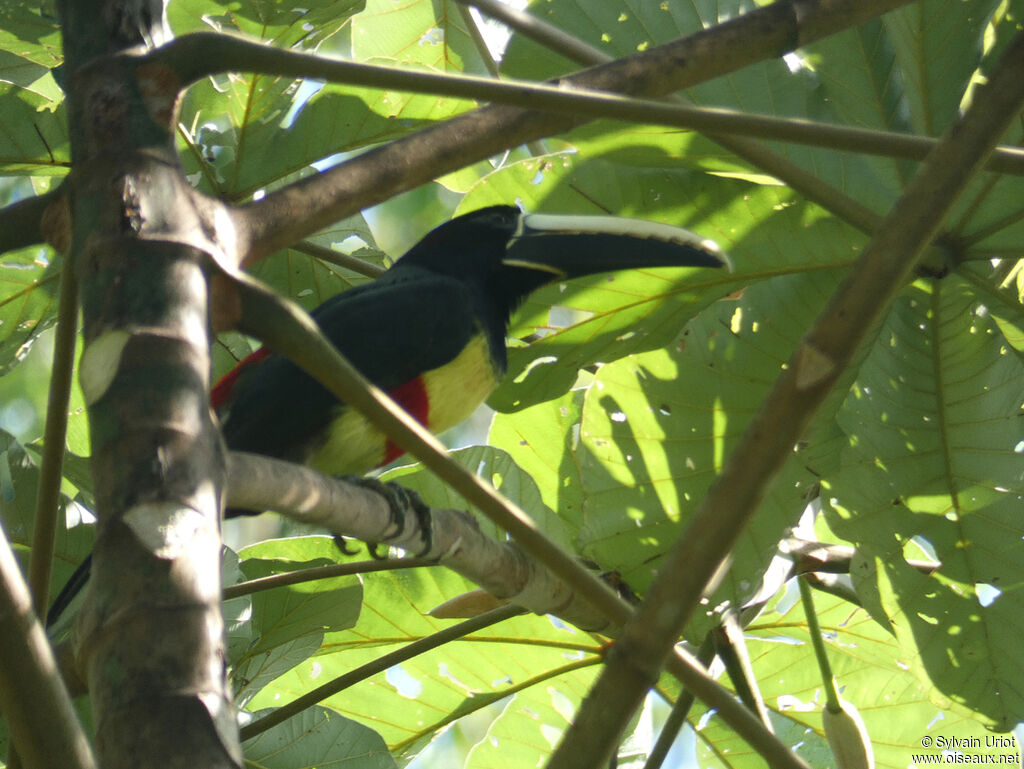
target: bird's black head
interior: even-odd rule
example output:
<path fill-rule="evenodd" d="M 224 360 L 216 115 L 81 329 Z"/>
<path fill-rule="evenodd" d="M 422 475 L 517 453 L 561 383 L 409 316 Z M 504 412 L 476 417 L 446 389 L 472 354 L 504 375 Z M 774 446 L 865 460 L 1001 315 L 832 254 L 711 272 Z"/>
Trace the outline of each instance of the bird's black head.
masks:
<path fill-rule="evenodd" d="M 492 323 L 500 325 L 502 334 L 511 314 L 533 290 L 558 277 L 561 273 L 507 263 L 509 247 L 521 225 L 523 215 L 516 207 L 500 205 L 485 208 L 457 217 L 433 230 L 411 249 L 397 262 L 396 267 L 414 267 L 449 276 L 478 288 L 483 303 L 477 310 L 492 319 Z"/>
<path fill-rule="evenodd" d="M 728 266 L 728 260 L 715 244 L 689 231 L 667 225 L 609 216 L 563 216 L 523 213 L 513 206 L 500 205 L 485 208 L 457 217 L 433 230 L 403 256 L 396 266 L 417 267 L 453 277 L 480 287 L 484 295 L 507 324 L 510 315 L 532 291 L 552 281 L 630 268 L 695 266 L 712 267 Z"/>

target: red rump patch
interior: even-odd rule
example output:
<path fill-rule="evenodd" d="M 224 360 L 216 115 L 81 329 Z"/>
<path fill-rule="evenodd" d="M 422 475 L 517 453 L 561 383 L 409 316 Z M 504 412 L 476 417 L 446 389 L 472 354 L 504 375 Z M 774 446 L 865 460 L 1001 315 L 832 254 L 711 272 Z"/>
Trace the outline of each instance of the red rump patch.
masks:
<path fill-rule="evenodd" d="M 392 399 L 397 403 L 422 425 L 429 426 L 429 398 L 422 377 L 418 377 L 393 389 L 389 393 Z M 380 465 L 385 465 L 404 454 L 405 450 L 388 439 L 385 448 L 385 456 Z"/>
<path fill-rule="evenodd" d="M 429 401 L 427 392 L 422 378 L 418 377 L 391 390 L 388 395 L 422 425 L 429 426 Z M 220 378 L 210 391 L 210 404 L 214 410 L 219 410 L 231 400 L 234 387 L 245 368 L 266 358 L 271 352 L 266 348 L 261 348 L 243 359 L 231 370 Z M 406 452 L 406 451 L 388 439 L 385 448 L 385 457 L 379 466 L 386 465 Z"/>
<path fill-rule="evenodd" d="M 214 410 L 220 410 L 231 398 L 234 387 L 241 373 L 247 366 L 260 361 L 267 357 L 271 352 L 265 347 L 257 350 L 243 359 L 232 369 L 218 380 L 211 390 L 210 397 L 210 404 Z"/>

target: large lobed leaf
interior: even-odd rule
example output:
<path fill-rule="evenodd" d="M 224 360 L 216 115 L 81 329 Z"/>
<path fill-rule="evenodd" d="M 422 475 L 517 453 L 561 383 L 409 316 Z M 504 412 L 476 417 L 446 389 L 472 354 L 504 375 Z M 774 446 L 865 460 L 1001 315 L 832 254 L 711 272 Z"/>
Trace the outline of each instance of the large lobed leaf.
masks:
<path fill-rule="evenodd" d="M 903 769 L 909 765 L 923 766 L 931 758 L 942 760 L 942 750 L 927 747 L 928 740 L 974 738 L 984 744 L 988 730 L 962 714 L 942 713 L 928 697 L 927 687 L 906 672 L 906 661 L 897 641 L 865 612 L 840 599 L 818 593 L 814 602 L 826 643 L 828 657 L 843 698 L 858 707 L 872 742 L 877 768 Z M 825 697 L 810 641 L 804 613 L 795 585 L 775 601 L 747 628 L 747 647 L 776 733 L 788 742 L 813 767 L 827 767 L 835 765 L 824 741 L 821 717 Z M 761 759 L 714 714 L 698 703 L 693 714 L 697 726 L 698 750 L 702 766 L 738 768 L 763 766 Z M 993 746 L 968 753 L 1010 756 L 1014 751 Z"/>
<path fill-rule="evenodd" d="M 823 476 L 830 521 L 838 534 L 858 544 L 861 560 L 855 575 L 859 590 L 872 609 L 889 619 L 907 663 L 928 683 L 939 701 L 968 709 L 1000 731 L 1014 726 L 1024 711 L 1024 678 L 1013 660 L 1024 618 L 1024 606 L 1016 589 L 1024 557 L 1024 521 L 1020 515 L 1024 486 L 1020 415 L 1024 368 L 969 285 L 952 276 L 941 282 L 915 285 L 902 295 L 860 373 L 858 383 L 838 417 L 849 444 L 839 457 L 839 467 Z M 926 576 L 907 565 L 906 558 L 920 558 L 921 546 L 943 564 L 933 576 Z"/>
<path fill-rule="evenodd" d="M 541 617 L 523 617 L 479 632 L 443 648 L 418 656 L 326 700 L 325 705 L 378 731 L 396 755 L 410 757 L 418 753 L 455 720 L 512 698 L 500 712 L 498 723 L 504 723 L 500 747 L 532 766 L 548 752 L 592 680 L 592 670 L 580 667 L 580 661 L 596 663 L 599 645 L 590 637 Z M 319 654 L 268 685 L 250 702 L 253 709 L 281 704 L 362 664 L 451 624 L 450 620 L 435 620 L 425 614 L 432 608 L 472 588 L 472 584 L 446 570 L 435 568 L 371 574 L 363 578 L 365 597 L 359 622 L 349 631 L 328 634 Z"/>

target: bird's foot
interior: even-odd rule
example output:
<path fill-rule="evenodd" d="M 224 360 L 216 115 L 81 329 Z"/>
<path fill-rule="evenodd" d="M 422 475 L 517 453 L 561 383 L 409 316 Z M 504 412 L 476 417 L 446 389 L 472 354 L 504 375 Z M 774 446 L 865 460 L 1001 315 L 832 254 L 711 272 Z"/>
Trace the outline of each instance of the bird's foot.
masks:
<path fill-rule="evenodd" d="M 405 488 L 394 482 L 383 482 L 377 479 L 351 475 L 340 477 L 344 481 L 373 491 L 386 499 L 389 506 L 389 529 L 399 534 L 405 530 L 405 518 L 407 511 L 411 509 L 417 518 L 423 548 L 416 556 L 421 557 L 429 553 L 432 547 L 432 538 L 430 509 L 415 491 Z M 386 550 L 382 553 L 377 550 L 382 544 L 367 542 L 368 551 L 373 559 L 382 560 L 387 557 Z"/>

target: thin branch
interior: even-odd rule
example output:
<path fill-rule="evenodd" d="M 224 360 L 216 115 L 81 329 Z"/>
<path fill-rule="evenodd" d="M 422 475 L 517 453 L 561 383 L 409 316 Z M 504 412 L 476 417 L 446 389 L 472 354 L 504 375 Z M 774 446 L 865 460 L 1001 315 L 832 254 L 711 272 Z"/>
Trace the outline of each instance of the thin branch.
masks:
<path fill-rule="evenodd" d="M 761 720 L 767 730 L 772 729 L 766 706 L 755 676 L 746 644 L 740 617 L 735 611 L 727 611 L 719 626 L 711 630 L 710 634 L 714 641 L 717 655 L 722 662 L 735 690 L 743 703 Z"/>
<path fill-rule="evenodd" d="M 496 702 L 563 675 L 600 664 L 600 657 L 595 655 L 583 657 L 555 668 L 511 684 L 501 691 L 484 694 L 474 693 L 467 712 L 476 712 Z M 445 727 L 461 718 L 464 714 L 460 709 L 456 709 L 426 726 L 422 732 L 438 732 Z M 396 751 L 400 751 L 418 739 L 419 735 L 414 733 L 394 746 Z M 489 639 L 482 638 L 481 643 Z"/>
<path fill-rule="evenodd" d="M 966 114 L 952 125 L 910 184 L 862 255 L 855 270 L 836 292 L 785 368 L 664 563 L 646 598 L 609 654 L 607 666 L 549 765 L 554 769 L 577 765 L 582 750 L 599 757 L 609 756 L 617 738 L 657 673 L 673 642 L 692 615 L 710 577 L 726 557 L 802 433 L 873 325 L 902 287 L 925 248 L 939 230 L 944 218 L 1024 102 L 1024 35 L 1016 37 L 984 86 L 979 87 Z"/>
<path fill-rule="evenodd" d="M 437 565 L 437 560 L 428 558 L 397 558 L 336 564 L 271 575 L 246 581 L 235 585 L 225 587 L 222 592 L 223 601 L 280 587 L 350 575 L 431 566 Z"/>
<path fill-rule="evenodd" d="M 822 573 L 829 574 L 849 574 L 856 550 L 851 546 L 805 540 L 797 537 L 789 537 L 783 541 L 787 552 L 793 562 L 793 575 Z M 906 564 L 925 574 L 931 574 L 941 566 L 939 562 L 911 559 L 907 559 Z"/>
<path fill-rule="evenodd" d="M 145 56 L 161 60 L 187 79 L 194 79 L 194 69 L 202 76 L 237 70 L 420 93 L 451 96 L 593 119 L 608 119 L 698 130 L 705 133 L 728 134 L 811 145 L 837 150 L 921 160 L 936 146 L 936 138 L 816 122 L 808 120 L 746 113 L 734 110 L 634 98 L 596 90 L 570 88 L 567 82 L 551 85 L 521 80 L 497 80 L 480 76 L 439 73 L 338 60 L 267 46 L 259 43 L 215 33 L 191 33 Z M 989 158 L 988 169 L 1024 175 L 1024 149 L 998 148 Z"/>
<path fill-rule="evenodd" d="M 852 546 L 806 540 L 796 537 L 787 537 L 782 544 L 783 551 L 792 561 L 793 565 L 790 575 L 808 572 L 821 572 L 837 574 L 849 574 L 855 550 Z"/>
<path fill-rule="evenodd" d="M 816 590 L 844 600 L 854 606 L 863 607 L 863 603 L 853 587 L 847 582 L 841 579 L 837 575 L 825 572 L 807 572 L 801 575 L 801 579 L 805 579 L 810 586 Z"/>
<path fill-rule="evenodd" d="M 826 698 L 826 707 L 835 713 L 841 709 L 834 677 L 831 669 L 820 626 L 814 605 L 812 592 L 809 583 L 802 577 L 798 577 L 801 599 L 811 641 L 822 678 L 822 682 Z"/>
<path fill-rule="evenodd" d="M 793 752 L 790 747 L 766 729 L 757 716 L 718 683 L 694 657 L 677 645 L 673 649 L 666 666 L 668 671 L 709 708 L 716 710 L 721 719 L 759 754 L 772 769 L 809 769 L 808 764 Z M 587 759 L 569 766 L 597 766 L 589 760 L 594 753 L 588 747 L 579 754 Z M 610 654 L 618 654 L 616 644 L 611 647 Z M 593 694 L 588 694 L 587 702 Z"/>
<path fill-rule="evenodd" d="M 695 699 L 693 692 L 688 689 L 684 689 L 677 698 L 650 752 L 644 765 L 644 769 L 660 769 L 686 721 Z M 704 667 L 708 667 L 715 656 L 713 637 L 708 633 L 705 637 L 697 654 L 697 658 Z"/>
<path fill-rule="evenodd" d="M 0 627 L 4 628 L 0 635 L 0 707 L 23 766 L 29 769 L 51 769 L 58 766 L 73 769 L 93 769 L 96 765 L 86 736 L 59 675 L 51 647 L 32 607 L 32 600 L 6 537 L 0 528 Z"/>
<path fill-rule="evenodd" d="M 460 16 L 487 71 L 491 78 L 496 79 L 500 78 L 499 68 L 493 57 L 481 32 L 467 7 L 460 4 L 458 10 Z"/>
<path fill-rule="evenodd" d="M 477 631 L 523 613 L 519 607 L 507 605 L 451 626 L 414 642 L 352 670 L 276 709 L 267 715 L 240 728 L 240 736 L 243 741 L 250 739 L 353 685 L 402 662 Z"/>
<path fill-rule="evenodd" d="M 306 241 L 302 241 L 291 246 L 292 249 L 331 264 L 345 268 L 370 278 L 375 278 L 384 273 L 386 268 L 365 261 L 354 256 Z"/>
<path fill-rule="evenodd" d="M 500 71 L 497 63 L 494 59 L 481 31 L 476 23 L 468 6 L 461 3 L 457 5 L 458 11 L 464 23 L 490 77 L 496 80 L 501 78 Z M 547 150 L 542 140 L 535 140 L 528 143 L 528 148 L 531 154 L 535 156 L 547 154 Z"/>
<path fill-rule="evenodd" d="M 493 106 L 473 111 L 378 148 L 281 189 L 238 209 L 238 229 L 250 242 L 250 262 L 302 238 L 346 216 L 454 170 L 536 138 L 562 132 L 579 123 L 578 119 L 530 110 Z M 779 1 L 680 40 L 561 80 L 567 88 L 634 94 L 648 96 L 672 92 L 730 72 L 865 21 L 909 2 L 905 0 L 823 0 L 814 4 L 801 4 L 799 15 L 791 3 Z"/>
<path fill-rule="evenodd" d="M 59 292 L 58 313 L 44 432 L 44 443 L 39 474 L 33 528 L 33 540 L 29 563 L 29 587 L 37 616 L 45 616 L 49 600 L 55 539 L 59 521 L 59 505 L 75 346 L 77 337 L 77 286 L 69 261 L 65 259 Z M 8 756 L 8 764 L 11 769 L 19 769 L 23 762 L 14 744 Z"/>
<path fill-rule="evenodd" d="M 520 34 L 576 63 L 592 66 L 612 61 L 613 57 L 595 47 L 532 15 L 497 0 L 455 0 L 462 6 L 470 5 L 475 7 L 481 12 L 499 21 Z"/>
<path fill-rule="evenodd" d="M 44 442 L 38 483 L 31 556 L 29 570 L 29 582 L 37 614 L 44 617 L 48 605 L 55 538 L 58 524 L 60 495 L 70 395 L 71 390 L 78 319 L 77 286 L 69 260 L 65 257 L 58 300 L 58 314 L 44 433 Z"/>

